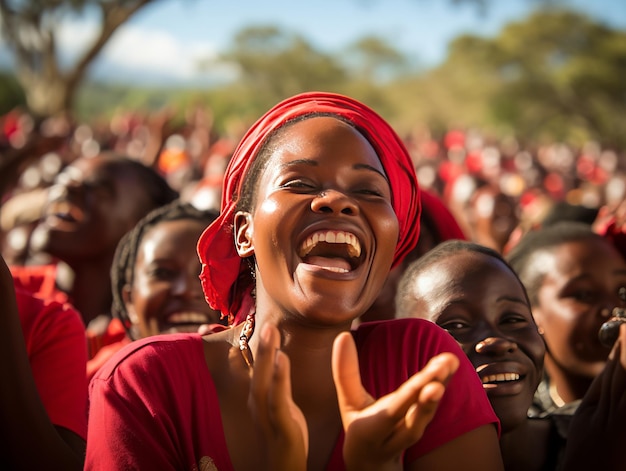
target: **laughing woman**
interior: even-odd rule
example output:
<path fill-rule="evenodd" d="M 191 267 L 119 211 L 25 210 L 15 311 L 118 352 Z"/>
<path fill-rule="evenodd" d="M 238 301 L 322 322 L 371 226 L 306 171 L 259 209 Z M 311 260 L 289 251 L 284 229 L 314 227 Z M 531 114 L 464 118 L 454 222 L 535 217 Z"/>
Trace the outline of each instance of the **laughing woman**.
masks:
<path fill-rule="evenodd" d="M 184 334 L 150 337 L 127 346 L 102 368 L 91 383 L 87 469 L 284 470 L 502 470 L 498 443 L 499 424 L 472 366 L 454 340 L 438 326 L 424 320 L 405 319 L 363 324 L 353 332 L 349 327 L 375 300 L 390 270 L 415 246 L 419 232 L 419 203 L 417 183 L 411 159 L 397 135 L 381 117 L 361 103 L 342 95 L 314 92 L 293 97 L 275 106 L 251 127 L 236 150 L 225 175 L 221 214 L 202 234 L 197 247 L 203 266 L 201 277 L 207 302 L 225 316 L 232 328 L 210 335 Z"/>

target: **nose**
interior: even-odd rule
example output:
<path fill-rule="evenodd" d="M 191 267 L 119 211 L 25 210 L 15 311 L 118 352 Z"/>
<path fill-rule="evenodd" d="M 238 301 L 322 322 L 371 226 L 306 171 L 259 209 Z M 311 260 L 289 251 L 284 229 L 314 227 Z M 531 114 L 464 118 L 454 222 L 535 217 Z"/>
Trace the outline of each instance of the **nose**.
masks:
<path fill-rule="evenodd" d="M 327 189 L 317 194 L 311 203 L 311 208 L 314 212 L 331 213 L 351 215 L 355 215 L 358 214 L 358 206 L 353 202 L 355 201 L 343 192 L 335 189 Z"/>
<path fill-rule="evenodd" d="M 517 343 L 501 337 L 488 337 L 476 344 L 475 349 L 476 353 L 496 356 L 515 352 L 518 348 Z"/>

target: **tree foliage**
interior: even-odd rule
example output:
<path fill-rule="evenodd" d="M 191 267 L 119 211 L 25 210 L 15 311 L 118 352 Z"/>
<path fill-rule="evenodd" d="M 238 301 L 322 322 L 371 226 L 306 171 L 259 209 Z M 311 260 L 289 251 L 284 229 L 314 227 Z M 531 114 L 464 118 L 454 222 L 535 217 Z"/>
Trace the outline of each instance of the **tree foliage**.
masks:
<path fill-rule="evenodd" d="M 272 26 L 264 27 L 248 27 L 239 32 L 234 39 L 232 47 L 222 55 L 222 60 L 236 64 L 240 71 L 239 87 L 246 97 L 262 109 L 268 107 L 289 96 L 306 90 L 319 89 L 334 90 L 344 88 L 348 78 L 347 72 L 336 58 L 317 50 L 302 36 Z"/>
<path fill-rule="evenodd" d="M 235 38 L 221 59 L 236 66 L 240 73 L 238 81 L 200 92 L 211 99 L 217 126 L 235 117 L 252 120 L 277 101 L 299 92 L 314 89 L 348 93 L 379 109 L 402 133 L 419 121 L 440 129 L 455 125 L 480 127 L 529 139 L 548 138 L 581 142 L 589 137 L 616 146 L 626 146 L 626 81 L 626 31 L 612 29 L 581 14 L 554 8 L 541 8 L 529 17 L 507 25 L 495 38 L 467 35 L 456 38 L 450 45 L 446 59 L 440 66 L 428 71 L 411 71 L 405 56 L 390 43 L 375 37 L 363 37 L 343 51 L 325 52 L 317 49 L 301 35 L 272 26 L 246 27 Z M 97 92 L 100 102 L 87 104 L 82 94 L 80 106 L 75 107 L 71 100 L 90 60 L 87 56 L 65 72 L 47 58 L 46 51 L 54 50 L 54 33 L 48 43 L 38 39 L 38 48 L 24 40 L 13 45 L 16 51 L 23 50 L 22 67 L 18 76 L 29 105 L 43 116 L 67 106 L 83 112 L 104 110 L 108 104 L 135 106 L 161 104 L 168 96 L 179 101 L 184 94 L 200 93 L 196 91 L 169 93 L 163 90 L 119 91 L 107 100 L 105 88 Z M 11 26 L 13 33 L 29 24 L 40 32 L 31 37 L 45 38 L 44 31 L 54 31 L 53 11 L 61 16 L 69 11 L 100 5 L 105 23 L 104 9 L 121 24 L 123 19 L 152 0 L 84 0 L 16 2 L 9 7 L 10 0 L 0 0 L 0 12 L 5 23 L 11 14 L 18 22 Z M 26 4 L 36 5 L 50 16 L 28 12 Z M 98 46 L 93 46 L 91 54 L 97 54 Z M 47 87 L 48 98 L 40 91 Z M 101 35 L 100 45 L 107 39 Z"/>
<path fill-rule="evenodd" d="M 33 1 L 11 0 L 0 0 L 0 21 L 3 37 L 13 54 L 16 65 L 16 76 L 25 93 L 27 105 L 33 114 L 39 118 L 68 112 L 73 109 L 75 95 L 78 87 L 84 78 L 88 68 L 120 25 L 127 21 L 133 14 L 155 0 L 41 0 Z M 100 30 L 94 42 L 86 48 L 80 57 L 67 68 L 61 68 L 57 43 L 59 30 L 66 15 L 83 13 L 89 9 L 97 10 L 100 20 Z"/>
<path fill-rule="evenodd" d="M 626 120 L 626 32 L 612 29 L 576 12 L 550 8 L 538 11 L 522 21 L 508 24 L 496 38 L 485 38 L 469 35 L 459 37 L 451 43 L 448 56 L 444 64 L 424 76 L 405 83 L 402 89 L 406 91 L 413 85 L 413 96 L 420 89 L 422 99 L 430 101 L 430 110 L 426 119 L 475 124 L 506 126 L 511 132 L 534 139 L 547 138 L 571 141 L 578 141 L 591 138 L 616 146 L 626 146 L 624 131 Z"/>

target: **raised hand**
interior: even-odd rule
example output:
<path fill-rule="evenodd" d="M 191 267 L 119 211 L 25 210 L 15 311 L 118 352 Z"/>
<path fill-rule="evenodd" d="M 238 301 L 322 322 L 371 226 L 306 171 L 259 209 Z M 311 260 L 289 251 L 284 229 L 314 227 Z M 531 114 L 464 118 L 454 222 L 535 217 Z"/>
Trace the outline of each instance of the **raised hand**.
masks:
<path fill-rule="evenodd" d="M 626 324 L 621 324 L 619 335 L 603 371 L 596 377 L 573 416 L 568 435 L 564 469 L 571 471 L 594 469 L 601 469 L 605 471 L 614 471 L 623 470 L 626 459 L 622 447 L 626 440 Z"/>
<path fill-rule="evenodd" d="M 261 443 L 266 453 L 266 466 L 259 469 L 269 469 L 277 471 L 306 471 L 308 450 L 308 431 L 306 421 L 302 412 L 294 402 L 292 396 L 290 374 L 290 362 L 288 356 L 280 350 L 280 334 L 275 325 L 263 325 L 258 351 L 255 356 L 248 404 L 261 435 Z"/>
<path fill-rule="evenodd" d="M 411 377 L 395 391 L 376 400 L 363 388 L 360 375 L 356 347 L 350 333 L 344 332 L 336 338 L 333 349 L 332 368 L 345 435 L 343 455 L 348 470 L 383 470 L 402 469 L 401 456 L 403 451 L 418 441 L 422 436 L 426 427 L 433 418 L 445 390 L 445 385 L 460 365 L 458 358 L 450 353 L 443 353 L 433 358 L 422 370 Z"/>

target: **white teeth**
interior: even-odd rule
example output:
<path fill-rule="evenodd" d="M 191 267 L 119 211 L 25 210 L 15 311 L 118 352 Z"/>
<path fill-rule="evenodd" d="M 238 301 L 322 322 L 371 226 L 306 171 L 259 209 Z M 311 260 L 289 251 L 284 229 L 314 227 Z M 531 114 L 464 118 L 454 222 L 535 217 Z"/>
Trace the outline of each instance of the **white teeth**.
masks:
<path fill-rule="evenodd" d="M 502 382 L 507 381 L 515 381 L 520 379 L 520 375 L 516 373 L 504 373 L 500 374 L 496 374 L 482 377 L 482 383 Z"/>
<path fill-rule="evenodd" d="M 176 313 L 171 315 L 167 318 L 167 323 L 207 323 L 209 319 L 207 315 L 199 313 L 193 312 L 184 312 L 180 313 Z"/>
<path fill-rule="evenodd" d="M 361 247 L 358 238 L 353 234 L 341 231 L 327 231 L 325 232 L 317 232 L 308 237 L 304 242 L 300 250 L 300 256 L 303 257 L 309 254 L 314 247 L 320 242 L 343 244 L 348 244 L 348 255 L 351 257 L 356 258 L 361 255 Z"/>

